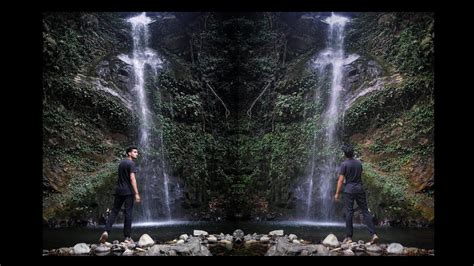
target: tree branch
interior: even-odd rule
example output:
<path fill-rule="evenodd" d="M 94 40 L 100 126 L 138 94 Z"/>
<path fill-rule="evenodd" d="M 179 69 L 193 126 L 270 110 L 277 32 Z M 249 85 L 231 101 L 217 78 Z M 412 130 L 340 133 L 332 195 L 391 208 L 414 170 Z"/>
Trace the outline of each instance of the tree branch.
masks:
<path fill-rule="evenodd" d="M 220 100 L 226 111 L 225 114 L 226 120 L 227 118 L 230 113 L 230 112 L 223 101 L 212 88 L 207 81 L 206 83 L 205 81 L 206 84 L 217 98 Z"/>
<path fill-rule="evenodd" d="M 269 86 L 271 83 L 271 81 L 269 81 L 266 86 L 256 99 L 254 101 L 247 112 L 247 114 L 249 117 L 250 119 L 251 117 L 251 110 L 257 101 L 263 94 Z"/>

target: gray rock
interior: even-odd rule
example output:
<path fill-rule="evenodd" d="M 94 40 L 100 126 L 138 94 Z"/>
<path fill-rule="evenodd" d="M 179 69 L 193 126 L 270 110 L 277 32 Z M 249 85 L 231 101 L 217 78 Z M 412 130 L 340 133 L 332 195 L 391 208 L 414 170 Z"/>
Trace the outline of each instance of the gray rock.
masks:
<path fill-rule="evenodd" d="M 154 242 L 152 238 L 147 234 L 143 234 L 140 238 L 138 243 L 138 247 L 146 247 L 153 246 Z"/>
<path fill-rule="evenodd" d="M 196 237 L 191 237 L 193 238 L 189 238 L 187 243 L 180 245 L 171 246 L 165 247 L 169 250 L 164 252 L 170 255 L 172 252 L 170 253 L 169 251 L 173 250 L 175 251 L 177 255 L 186 256 L 211 256 L 211 255 L 207 247 L 201 245 L 200 238 Z M 160 248 L 164 250 L 164 247 Z"/>
<path fill-rule="evenodd" d="M 73 254 L 78 255 L 82 255 L 89 254 L 90 250 L 89 246 L 85 243 L 77 243 L 73 248 Z"/>
<path fill-rule="evenodd" d="M 351 243 L 347 243 L 343 244 L 339 247 L 342 247 L 340 248 L 344 250 L 345 249 L 350 249 L 352 247 Z"/>
<path fill-rule="evenodd" d="M 282 236 L 284 235 L 284 231 L 282 230 L 276 230 L 272 231 L 268 234 L 271 236 Z"/>
<path fill-rule="evenodd" d="M 262 242 L 269 242 L 270 238 L 267 236 L 265 235 L 261 237 L 260 240 Z"/>
<path fill-rule="evenodd" d="M 316 252 L 318 256 L 328 256 L 330 255 L 330 251 L 329 250 L 326 246 L 319 244 L 318 245 L 314 245 L 315 247 Z"/>
<path fill-rule="evenodd" d="M 186 242 L 182 239 L 181 239 L 177 241 L 176 244 L 183 244 Z"/>
<path fill-rule="evenodd" d="M 300 241 L 296 239 L 293 239 L 292 242 L 294 244 L 300 244 Z"/>
<path fill-rule="evenodd" d="M 56 253 L 60 255 L 64 255 L 74 253 L 74 249 L 69 247 L 63 247 L 58 249 L 57 248 Z"/>
<path fill-rule="evenodd" d="M 171 256 L 177 256 L 177 252 L 174 250 L 169 250 L 168 255 Z"/>
<path fill-rule="evenodd" d="M 323 245 L 336 248 L 340 246 L 340 244 L 337 238 L 334 234 L 329 234 L 323 241 Z"/>
<path fill-rule="evenodd" d="M 115 240 L 111 243 L 114 244 L 119 244 L 119 241 L 117 240 Z"/>
<path fill-rule="evenodd" d="M 156 244 L 152 246 L 147 250 L 146 249 L 145 255 L 148 256 L 163 256 L 168 250 L 169 252 L 169 246 L 167 245 L 160 245 Z"/>
<path fill-rule="evenodd" d="M 233 236 L 232 236 L 228 234 L 224 237 L 224 241 L 225 240 L 232 242 L 233 240 Z"/>
<path fill-rule="evenodd" d="M 114 245 L 111 247 L 111 251 L 115 253 L 122 253 L 125 249 L 125 247 L 120 245 Z"/>
<path fill-rule="evenodd" d="M 266 253 L 265 256 L 277 256 L 276 247 L 277 246 L 273 246 L 269 248 Z"/>
<path fill-rule="evenodd" d="M 355 256 L 355 254 L 351 249 L 347 249 L 342 251 L 343 256 Z"/>
<path fill-rule="evenodd" d="M 300 254 L 300 256 L 309 256 L 310 254 L 308 250 L 303 250 Z"/>
<path fill-rule="evenodd" d="M 125 246 L 127 249 L 134 249 L 137 245 L 134 243 L 126 243 Z"/>
<path fill-rule="evenodd" d="M 387 252 L 390 254 L 394 255 L 398 255 L 403 254 L 403 246 L 401 244 L 397 243 L 391 243 L 387 248 Z"/>
<path fill-rule="evenodd" d="M 353 246 L 352 250 L 355 252 L 364 252 L 366 251 L 366 247 L 365 245 L 357 244 Z"/>
<path fill-rule="evenodd" d="M 244 236 L 244 241 L 246 242 L 251 240 L 254 239 L 249 233 L 248 235 Z"/>
<path fill-rule="evenodd" d="M 322 245 L 301 245 L 303 244 L 289 242 L 288 237 L 278 237 L 275 241 L 275 245 L 270 248 L 265 255 L 268 256 L 324 256 L 329 254 L 329 250 Z"/>

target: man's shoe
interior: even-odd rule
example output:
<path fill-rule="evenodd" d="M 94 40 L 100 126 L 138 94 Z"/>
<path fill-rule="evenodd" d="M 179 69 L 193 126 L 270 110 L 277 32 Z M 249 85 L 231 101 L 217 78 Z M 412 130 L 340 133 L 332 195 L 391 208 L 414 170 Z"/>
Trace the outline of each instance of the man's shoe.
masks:
<path fill-rule="evenodd" d="M 350 237 L 346 237 L 343 241 L 343 242 L 341 243 L 346 244 L 352 243 L 352 239 Z"/>
<path fill-rule="evenodd" d="M 375 234 L 374 234 L 369 242 L 371 244 L 377 243 L 379 239 L 379 237 Z"/>
<path fill-rule="evenodd" d="M 107 231 L 104 231 L 101 236 L 99 240 L 99 242 L 103 244 L 104 243 L 106 242 L 108 238 L 108 234 Z"/>

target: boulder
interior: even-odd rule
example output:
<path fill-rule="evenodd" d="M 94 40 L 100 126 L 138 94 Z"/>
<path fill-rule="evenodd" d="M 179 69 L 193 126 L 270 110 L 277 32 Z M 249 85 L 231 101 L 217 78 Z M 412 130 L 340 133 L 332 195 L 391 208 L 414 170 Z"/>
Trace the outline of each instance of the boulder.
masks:
<path fill-rule="evenodd" d="M 402 245 L 398 243 L 391 243 L 387 248 L 387 253 L 393 255 L 399 255 L 403 254 L 403 249 L 404 249 Z"/>
<path fill-rule="evenodd" d="M 323 241 L 323 245 L 336 248 L 340 246 L 340 244 L 337 238 L 334 234 L 329 234 Z"/>
<path fill-rule="evenodd" d="M 78 255 L 84 255 L 89 254 L 90 250 L 89 246 L 85 243 L 77 243 L 73 248 L 73 254 Z"/>
<path fill-rule="evenodd" d="M 146 247 L 153 246 L 154 242 L 152 238 L 147 234 L 143 234 L 140 238 L 137 246 L 140 247 Z"/>

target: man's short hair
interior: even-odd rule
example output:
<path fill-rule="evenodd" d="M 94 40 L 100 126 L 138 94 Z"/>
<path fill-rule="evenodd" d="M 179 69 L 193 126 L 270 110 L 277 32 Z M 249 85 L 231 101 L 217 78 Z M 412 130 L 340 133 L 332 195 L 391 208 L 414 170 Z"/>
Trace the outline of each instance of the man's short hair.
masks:
<path fill-rule="evenodd" d="M 126 155 L 128 155 L 128 153 L 135 149 L 137 149 L 137 147 L 135 146 L 131 146 L 127 147 L 126 151 Z"/>
<path fill-rule="evenodd" d="M 352 146 L 348 145 L 344 145 L 342 148 L 343 151 L 345 156 L 348 158 L 353 158 L 354 156 L 354 150 Z"/>

